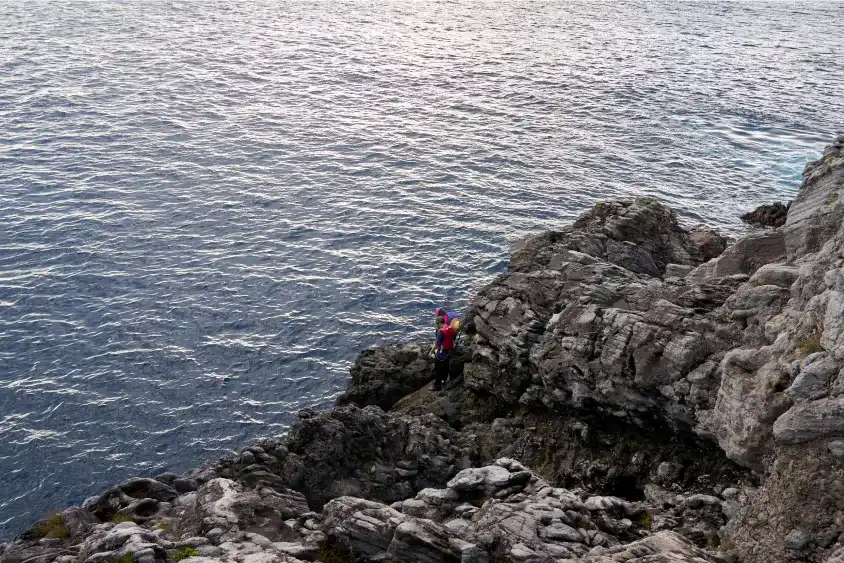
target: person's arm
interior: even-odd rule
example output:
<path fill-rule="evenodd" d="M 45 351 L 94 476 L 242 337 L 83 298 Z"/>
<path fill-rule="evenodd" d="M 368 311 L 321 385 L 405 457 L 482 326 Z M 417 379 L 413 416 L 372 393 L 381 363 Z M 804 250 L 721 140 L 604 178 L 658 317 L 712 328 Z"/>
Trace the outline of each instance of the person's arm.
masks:
<path fill-rule="evenodd" d="M 431 349 L 432 352 L 440 348 L 442 345 L 444 337 L 442 329 L 438 329 L 436 333 L 436 337 L 435 342 Z"/>

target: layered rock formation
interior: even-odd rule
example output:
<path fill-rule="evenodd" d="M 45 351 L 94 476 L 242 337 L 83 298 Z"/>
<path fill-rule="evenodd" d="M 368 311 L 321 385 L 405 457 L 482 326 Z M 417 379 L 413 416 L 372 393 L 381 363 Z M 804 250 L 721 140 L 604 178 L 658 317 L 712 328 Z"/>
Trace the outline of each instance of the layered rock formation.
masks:
<path fill-rule="evenodd" d="M 713 230 L 681 228 L 673 211 L 649 198 L 599 204 L 566 228 L 526 238 L 515 249 L 509 270 L 480 290 L 467 311 L 464 341 L 451 381 L 440 394 L 429 390 L 430 362 L 423 344 L 401 344 L 365 351 L 356 360 L 350 385 L 331 412 L 303 411 L 286 437 L 260 440 L 239 454 L 180 476 L 170 474 L 127 482 L 43 522 L 0 549 L 0 563 L 166 563 L 345 561 L 504 563 L 688 563 L 802 561 L 837 563 L 844 561 L 844 211 L 844 137 L 806 168 L 803 184 L 781 228 L 750 234 L 730 246 Z"/>

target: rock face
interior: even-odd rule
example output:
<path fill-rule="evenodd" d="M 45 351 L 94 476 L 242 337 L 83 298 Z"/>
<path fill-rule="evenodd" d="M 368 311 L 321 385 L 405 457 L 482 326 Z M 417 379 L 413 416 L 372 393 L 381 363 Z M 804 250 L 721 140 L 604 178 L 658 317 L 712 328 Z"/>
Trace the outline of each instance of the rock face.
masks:
<path fill-rule="evenodd" d="M 222 460 L 213 466 L 193 472 L 192 476 L 200 483 L 217 476 L 236 480 L 250 487 L 268 487 L 283 491 L 288 487 L 301 492 L 313 508 L 321 509 L 324 503 L 338 496 L 357 496 L 389 503 L 406 498 L 427 487 L 443 483 L 462 468 L 470 466 L 478 460 L 472 437 L 458 432 L 441 419 L 431 414 L 417 417 L 401 417 L 389 415 L 377 407 L 358 408 L 352 406 L 324 412 L 301 411 L 285 440 L 263 440 L 237 457 Z"/>
<path fill-rule="evenodd" d="M 738 309 L 752 310 L 765 300 L 782 298 L 779 294 L 736 291 L 748 278 L 735 275 L 690 279 L 674 277 L 659 279 L 670 264 L 698 265 L 706 255 L 678 225 L 674 213 L 653 200 L 643 199 L 625 205 L 603 206 L 574 223 L 589 230 L 543 236 L 527 242 L 511 270 L 480 291 L 471 305 L 474 321 L 473 357 L 464 372 L 465 385 L 472 391 L 494 395 L 501 404 L 554 410 L 575 408 L 622 416 L 641 426 L 654 418 L 691 429 L 697 424 L 697 412 L 711 410 L 718 382 L 717 369 L 725 353 L 741 338 L 742 325 L 725 311 L 724 304 L 731 298 Z M 625 244 L 629 230 L 636 244 Z M 596 235 L 600 244 L 589 245 Z M 598 217 L 607 227 L 599 229 Z"/>
<path fill-rule="evenodd" d="M 429 390 L 430 364 L 425 344 L 392 345 L 362 352 L 355 363 L 349 388 L 331 412 L 302 411 L 286 437 L 262 439 L 238 454 L 182 475 L 169 474 L 126 482 L 42 522 L 0 550 L 0 563 L 170 563 L 342 561 L 501 563 L 693 563 L 798 561 L 844 563 L 844 202 L 844 136 L 805 169 L 803 184 L 781 227 L 747 236 L 730 246 L 714 231 L 682 228 L 672 210 L 649 198 L 598 204 L 569 227 L 525 238 L 516 245 L 509 270 L 478 291 L 465 316 L 464 344 L 451 380 L 439 394 Z"/>
<path fill-rule="evenodd" d="M 815 253 L 839 232 L 841 224 L 841 186 L 844 181 L 844 168 L 841 163 L 844 159 L 844 137 L 839 137 L 835 142 L 824 150 L 822 158 L 807 165 L 803 175 L 803 181 L 800 192 L 790 208 L 784 229 L 790 260 L 795 260 L 808 253 Z"/>
<path fill-rule="evenodd" d="M 844 369 L 844 235 L 840 197 L 844 184 L 844 137 L 825 151 L 823 159 L 807 166 L 803 184 L 782 228 L 746 236 L 725 250 L 721 244 L 704 248 L 702 234 L 683 231 L 669 209 L 648 199 L 601 204 L 564 229 L 529 237 L 516 246 L 509 271 L 478 292 L 471 305 L 472 359 L 466 364 L 460 388 L 436 397 L 411 395 L 392 407 L 400 412 L 419 413 L 424 403 L 456 425 L 477 433 L 484 456 L 510 440 L 508 453 L 548 470 L 543 472 L 592 488 L 613 486 L 598 464 L 611 461 L 569 452 L 558 440 L 544 455 L 536 452 L 542 430 L 567 431 L 566 444 L 578 443 L 578 429 L 614 443 L 605 430 L 618 423 L 617 433 L 659 428 L 657 436 L 691 445 L 690 434 L 721 449 L 714 453 L 753 471 L 763 486 L 744 488 L 729 510 L 732 522 L 719 533 L 746 562 L 805 558 L 821 560 L 838 539 L 844 511 L 810 493 L 812 488 L 836 490 L 844 447 L 844 403 L 840 402 Z M 641 490 L 654 475 L 651 464 L 668 448 L 639 436 L 631 442 L 646 455 L 648 472 L 632 470 L 633 456 L 618 456 L 614 475 Z M 722 470 L 723 479 L 741 480 L 737 473 Z"/>

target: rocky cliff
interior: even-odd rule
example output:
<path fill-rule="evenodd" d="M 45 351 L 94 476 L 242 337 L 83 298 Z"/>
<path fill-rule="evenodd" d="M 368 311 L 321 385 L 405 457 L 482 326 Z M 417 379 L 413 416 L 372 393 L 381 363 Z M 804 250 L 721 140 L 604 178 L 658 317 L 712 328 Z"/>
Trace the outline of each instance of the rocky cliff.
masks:
<path fill-rule="evenodd" d="M 649 198 L 598 204 L 568 227 L 523 239 L 514 251 L 509 270 L 477 293 L 466 316 L 465 333 L 450 382 L 440 394 L 429 390 L 430 362 L 423 343 L 400 344 L 361 352 L 348 389 L 331 412 L 302 411 L 287 437 L 260 440 L 239 454 L 185 474 L 132 480 L 44 520 L 0 550 L 0 563 L 322 562 L 603 563 L 689 563 L 802 561 L 844 563 L 844 256 L 844 136 L 806 168 L 800 192 L 788 208 L 784 226 L 751 234 L 730 245 L 713 230 L 681 228 L 673 211 Z"/>

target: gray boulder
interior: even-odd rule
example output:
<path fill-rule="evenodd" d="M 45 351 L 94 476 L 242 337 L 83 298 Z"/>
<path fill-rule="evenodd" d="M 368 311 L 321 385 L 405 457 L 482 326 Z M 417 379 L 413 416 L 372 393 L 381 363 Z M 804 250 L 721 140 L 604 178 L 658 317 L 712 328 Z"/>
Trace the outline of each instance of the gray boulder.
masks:
<path fill-rule="evenodd" d="M 777 440 L 784 444 L 796 444 L 838 436 L 844 436 L 844 396 L 834 398 L 828 398 L 797 404 L 777 419 L 773 426 L 773 433 Z"/>
<path fill-rule="evenodd" d="M 195 495 L 195 507 L 184 516 L 184 521 L 193 525 L 183 526 L 197 535 L 207 534 L 212 530 L 219 530 L 211 536 L 219 537 L 234 530 L 256 534 L 264 537 L 271 542 L 280 542 L 300 539 L 299 534 L 287 524 L 288 520 L 297 518 L 309 512 L 309 507 L 304 496 L 293 491 L 287 491 L 283 494 L 269 488 L 253 490 L 246 489 L 243 485 L 229 479 L 217 478 L 202 485 Z"/>
<path fill-rule="evenodd" d="M 351 497 L 338 497 L 328 502 L 323 509 L 324 529 L 334 542 L 342 546 L 349 551 L 360 556 L 371 558 L 384 556 L 393 540 L 396 528 L 409 517 L 388 506 L 379 503 Z"/>
<path fill-rule="evenodd" d="M 108 521 L 116 514 L 120 513 L 130 515 L 135 515 L 139 518 L 144 518 L 156 512 L 159 502 L 169 502 L 176 498 L 178 494 L 175 489 L 164 483 L 154 479 L 144 478 L 136 478 L 121 484 L 107 491 L 101 495 L 88 500 L 83 506 L 103 521 Z"/>
<path fill-rule="evenodd" d="M 718 257 L 705 263 L 689 273 L 688 277 L 695 279 L 702 279 L 724 277 L 739 274 L 751 275 L 764 265 L 783 261 L 786 257 L 785 234 L 779 231 L 759 233 L 747 235 L 728 248 Z"/>
<path fill-rule="evenodd" d="M 408 520 L 398 525 L 395 529 L 393 537 L 387 550 L 387 555 L 394 561 L 412 561 L 420 563 L 461 563 L 465 549 L 460 549 L 454 540 L 453 533 L 443 526 L 427 520 Z"/>
<path fill-rule="evenodd" d="M 469 468 L 462 471 L 456 475 L 453 479 L 448 482 L 447 486 L 451 489 L 458 492 L 476 492 L 486 495 L 491 495 L 498 491 L 507 487 L 511 477 L 511 473 L 505 468 L 498 466 L 489 466 L 481 468 Z"/>

